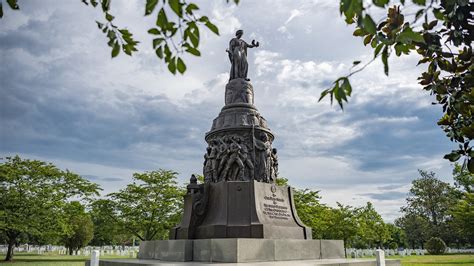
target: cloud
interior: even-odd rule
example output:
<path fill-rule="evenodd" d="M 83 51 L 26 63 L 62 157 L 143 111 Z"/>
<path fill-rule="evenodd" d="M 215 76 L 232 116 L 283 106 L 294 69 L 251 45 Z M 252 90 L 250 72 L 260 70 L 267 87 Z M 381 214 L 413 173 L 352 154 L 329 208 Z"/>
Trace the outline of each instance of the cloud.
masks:
<path fill-rule="evenodd" d="M 81 176 L 89 180 L 95 182 L 100 181 L 111 182 L 120 181 L 124 180 L 122 178 L 112 177 L 103 177 L 92 175 L 83 175 Z"/>
<path fill-rule="evenodd" d="M 285 21 L 285 24 L 287 24 L 291 22 L 291 21 L 297 17 L 301 16 L 302 15 L 304 14 L 299 10 L 297 9 L 293 9 L 290 14 L 289 18 Z"/>
<path fill-rule="evenodd" d="M 439 106 L 431 106 L 432 98 L 420 89 L 415 79 L 421 69 L 416 68 L 416 55 L 390 59 L 390 76 L 386 77 L 378 60 L 356 75 L 352 76 L 353 94 L 343 112 L 329 103 L 329 98 L 318 103 L 320 92 L 328 88 L 337 77 L 347 74 L 354 60 L 370 61 L 373 53 L 352 36 L 353 26 L 347 26 L 339 16 L 337 1 L 244 1 L 237 6 L 216 0 L 200 4 L 200 12 L 207 15 L 219 26 L 221 35 L 216 36 L 206 30 L 201 31 L 201 57 L 184 56 L 189 70 L 182 76 L 169 74 L 165 65 L 156 59 L 146 30 L 155 24 L 154 16 L 143 17 L 143 4 L 139 1 L 114 2 L 112 6 L 117 23 L 128 27 L 140 41 L 139 52 L 132 57 L 122 55 L 112 60 L 106 38 L 96 27 L 95 20 L 102 20 L 100 12 L 77 2 L 24 2 L 18 12 L 5 14 L 0 25 L 0 56 L 2 60 L 0 71 L 0 155 L 18 154 L 53 162 L 98 182 L 106 194 L 115 191 L 129 183 L 133 173 L 161 168 L 174 170 L 180 173 L 180 182 L 187 182 L 191 173 L 201 173 L 205 145 L 204 136 L 223 105 L 225 85 L 228 79 L 229 64 L 225 50 L 236 29 L 245 29 L 244 40 L 260 40 L 261 47 L 248 50 L 249 76 L 254 86 L 256 105 L 276 136 L 274 146 L 279 149 L 281 174 L 297 187 L 321 190 L 323 201 L 334 205 L 336 201 L 360 206 L 371 200 L 387 221 L 396 218 L 400 206 L 404 203 L 400 193 L 406 193 L 411 181 L 418 176 L 417 168 L 436 171 L 445 181 L 450 179 L 450 164 L 441 158 L 452 146 L 436 124 L 441 112 Z M 255 16 L 269 12 L 269 16 Z"/>
<path fill-rule="evenodd" d="M 387 191 L 389 192 L 375 193 L 364 193 L 359 195 L 366 196 L 372 199 L 385 201 L 388 200 L 404 199 L 406 197 L 407 193 L 395 191 Z"/>

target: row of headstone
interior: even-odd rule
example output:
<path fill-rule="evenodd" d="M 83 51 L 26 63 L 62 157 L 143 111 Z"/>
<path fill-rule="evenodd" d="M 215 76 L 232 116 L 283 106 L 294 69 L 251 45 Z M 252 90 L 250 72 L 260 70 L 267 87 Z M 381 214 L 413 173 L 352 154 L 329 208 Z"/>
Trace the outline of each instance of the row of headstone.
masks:
<path fill-rule="evenodd" d="M 419 256 L 428 254 L 427 249 L 384 249 L 385 256 L 402 256 L 402 257 L 406 256 L 415 255 Z M 376 253 L 376 249 L 361 249 L 349 248 L 345 250 L 349 256 L 353 258 L 373 257 Z M 446 253 L 454 254 L 461 253 L 474 253 L 474 249 L 463 249 L 447 248 Z"/>
<path fill-rule="evenodd" d="M 385 256 L 394 256 L 398 255 L 399 256 L 420 255 L 424 255 L 428 252 L 427 251 L 423 249 L 385 249 L 384 252 Z M 347 254 L 351 256 L 349 257 L 355 258 L 372 257 L 376 255 L 376 249 L 359 249 L 350 248 L 346 249 Z"/>
<path fill-rule="evenodd" d="M 89 246 L 79 250 L 73 252 L 73 255 L 80 256 L 90 256 L 93 250 L 97 250 L 101 256 L 106 255 L 125 256 L 134 258 L 138 252 L 139 246 L 121 246 L 117 247 L 109 246 L 95 247 Z M 47 252 L 56 253 L 60 255 L 68 255 L 68 250 L 63 246 L 52 246 L 54 245 L 37 246 L 25 244 L 26 245 L 20 245 L 14 249 L 15 252 L 30 253 L 39 254 L 43 254 Z M 0 253 L 5 254 L 8 248 L 6 245 L 0 245 Z"/>

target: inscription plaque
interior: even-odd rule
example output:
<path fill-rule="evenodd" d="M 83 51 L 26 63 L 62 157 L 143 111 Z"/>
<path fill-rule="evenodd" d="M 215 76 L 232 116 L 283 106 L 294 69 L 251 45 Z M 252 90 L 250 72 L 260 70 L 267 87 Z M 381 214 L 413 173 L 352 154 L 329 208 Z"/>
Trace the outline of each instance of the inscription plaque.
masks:
<path fill-rule="evenodd" d="M 279 186 L 260 183 L 255 183 L 255 190 L 257 207 L 257 213 L 262 222 L 264 221 L 275 225 L 286 226 L 294 226 L 295 222 L 292 212 L 291 207 L 290 197 L 287 186 Z"/>

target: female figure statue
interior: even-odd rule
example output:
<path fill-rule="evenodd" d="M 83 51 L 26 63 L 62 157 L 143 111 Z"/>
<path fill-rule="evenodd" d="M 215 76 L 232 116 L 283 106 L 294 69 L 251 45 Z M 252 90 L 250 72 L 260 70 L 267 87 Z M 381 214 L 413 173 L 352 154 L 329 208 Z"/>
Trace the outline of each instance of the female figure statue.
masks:
<path fill-rule="evenodd" d="M 247 52 L 247 48 L 259 47 L 259 42 L 255 42 L 255 40 L 252 40 L 251 44 L 248 44 L 243 40 L 241 38 L 243 34 L 243 30 L 238 30 L 236 33 L 236 37 L 231 40 L 229 44 L 229 49 L 227 50 L 231 64 L 230 76 L 230 80 L 238 78 L 242 78 L 248 81 L 247 75 L 248 71 Z"/>

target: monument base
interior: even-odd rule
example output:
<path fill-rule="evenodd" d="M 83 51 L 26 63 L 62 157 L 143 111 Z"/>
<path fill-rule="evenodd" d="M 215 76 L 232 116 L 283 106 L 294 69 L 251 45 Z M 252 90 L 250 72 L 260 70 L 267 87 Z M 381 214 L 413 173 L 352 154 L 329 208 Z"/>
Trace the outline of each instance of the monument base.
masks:
<path fill-rule="evenodd" d="M 235 262 L 283 261 L 294 260 L 335 259 L 340 258 L 344 258 L 343 240 L 311 240 L 289 239 L 263 239 L 241 238 L 224 238 L 222 239 L 169 240 L 142 241 L 140 245 L 140 250 L 138 256 L 139 259 L 154 259 L 164 261 L 189 261 L 212 262 L 224 262 L 228 263 Z"/>
<path fill-rule="evenodd" d="M 273 266 L 285 266 L 289 265 L 296 266 L 300 265 L 303 266 L 314 266 L 318 265 L 331 266 L 378 266 L 378 265 L 375 259 L 325 259 L 321 260 L 295 260 L 290 262 L 288 261 L 281 261 L 261 262 L 249 263 L 246 265 Z M 203 265 L 221 266 L 244 265 L 241 263 L 226 263 L 192 262 L 182 262 L 180 263 L 163 261 L 138 259 L 108 259 L 99 261 L 99 266 L 160 266 L 183 265 L 190 265 L 194 266 Z M 401 266 L 400 260 L 387 259 L 384 264 L 387 266 Z M 90 266 L 90 261 L 86 261 L 85 266 Z"/>

